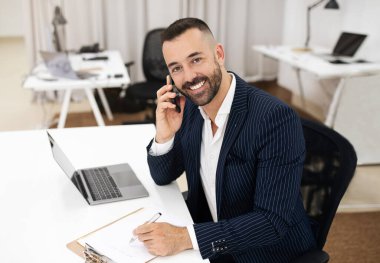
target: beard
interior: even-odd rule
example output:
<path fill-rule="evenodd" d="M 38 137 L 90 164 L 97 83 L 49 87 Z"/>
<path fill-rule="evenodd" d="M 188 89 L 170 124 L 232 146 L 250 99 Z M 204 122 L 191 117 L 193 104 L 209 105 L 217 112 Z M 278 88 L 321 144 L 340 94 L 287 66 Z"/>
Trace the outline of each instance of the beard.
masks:
<path fill-rule="evenodd" d="M 222 78 L 222 72 L 219 64 L 215 60 L 215 68 L 211 76 L 201 75 L 196 77 L 190 82 L 185 82 L 180 90 L 180 92 L 198 106 L 203 106 L 208 104 L 211 102 L 218 92 L 221 84 Z M 200 83 L 203 81 L 205 81 L 204 85 L 208 85 L 210 87 L 203 91 L 196 94 L 189 93 L 188 91 L 190 87 Z"/>

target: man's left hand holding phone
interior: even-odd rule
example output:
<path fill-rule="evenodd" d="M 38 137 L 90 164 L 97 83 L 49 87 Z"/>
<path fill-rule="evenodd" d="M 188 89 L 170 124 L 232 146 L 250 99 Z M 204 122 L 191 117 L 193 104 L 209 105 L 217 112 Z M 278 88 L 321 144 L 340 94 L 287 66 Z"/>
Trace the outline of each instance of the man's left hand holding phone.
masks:
<path fill-rule="evenodd" d="M 175 134 L 179 129 L 182 123 L 184 105 L 185 105 L 185 96 L 179 96 L 179 93 L 175 86 L 172 83 L 170 75 L 168 75 L 166 79 L 166 85 L 161 88 L 157 91 L 157 98 L 156 121 L 156 139 L 155 137 L 157 143 L 164 143 L 168 141 L 173 138 Z"/>

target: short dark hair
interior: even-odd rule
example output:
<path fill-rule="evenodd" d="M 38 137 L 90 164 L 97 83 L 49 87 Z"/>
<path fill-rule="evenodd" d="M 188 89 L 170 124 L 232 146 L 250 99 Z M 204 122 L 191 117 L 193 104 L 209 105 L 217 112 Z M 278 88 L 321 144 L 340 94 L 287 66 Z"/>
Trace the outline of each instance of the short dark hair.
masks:
<path fill-rule="evenodd" d="M 161 41 L 162 45 L 165 41 L 169 41 L 172 40 L 183 33 L 189 29 L 196 28 L 203 32 L 207 32 L 213 35 L 210 29 L 206 23 L 202 20 L 201 19 L 188 17 L 189 18 L 184 18 L 177 20 L 170 25 L 166 30 L 162 32 L 161 37 Z"/>

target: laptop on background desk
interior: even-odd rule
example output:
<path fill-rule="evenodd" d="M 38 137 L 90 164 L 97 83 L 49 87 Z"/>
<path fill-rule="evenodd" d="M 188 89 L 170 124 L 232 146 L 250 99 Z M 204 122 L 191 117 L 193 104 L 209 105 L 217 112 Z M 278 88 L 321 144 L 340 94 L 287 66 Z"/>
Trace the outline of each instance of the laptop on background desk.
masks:
<path fill-rule="evenodd" d="M 132 169 L 127 163 L 114 165 L 76 170 L 72 164 L 55 141 L 49 132 L 47 132 L 48 137 L 53 155 L 55 160 L 76 187 L 85 199 L 90 205 L 93 205 L 145 197 L 149 195 L 147 191 L 135 174 Z"/>
<path fill-rule="evenodd" d="M 67 54 L 63 52 L 56 52 L 40 51 L 40 54 L 50 74 L 54 77 L 70 79 L 76 80 L 83 79 L 89 79 L 98 76 L 98 74 L 96 74 L 84 71 L 85 70 L 74 71 L 70 62 L 69 58 Z"/>
<path fill-rule="evenodd" d="M 333 64 L 338 64 L 361 63 L 369 62 L 362 59 L 353 58 L 354 56 L 359 48 L 360 48 L 365 39 L 366 39 L 367 35 L 347 32 L 342 32 L 335 45 L 332 52 L 329 54 L 314 54 Z"/>

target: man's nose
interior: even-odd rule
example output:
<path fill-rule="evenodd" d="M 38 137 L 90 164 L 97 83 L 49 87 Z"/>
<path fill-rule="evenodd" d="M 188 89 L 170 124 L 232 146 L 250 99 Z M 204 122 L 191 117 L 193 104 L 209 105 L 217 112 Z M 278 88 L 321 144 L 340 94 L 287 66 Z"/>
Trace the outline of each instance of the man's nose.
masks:
<path fill-rule="evenodd" d="M 188 82 L 192 82 L 196 76 L 196 73 L 192 70 L 188 68 L 184 68 L 184 83 Z"/>

